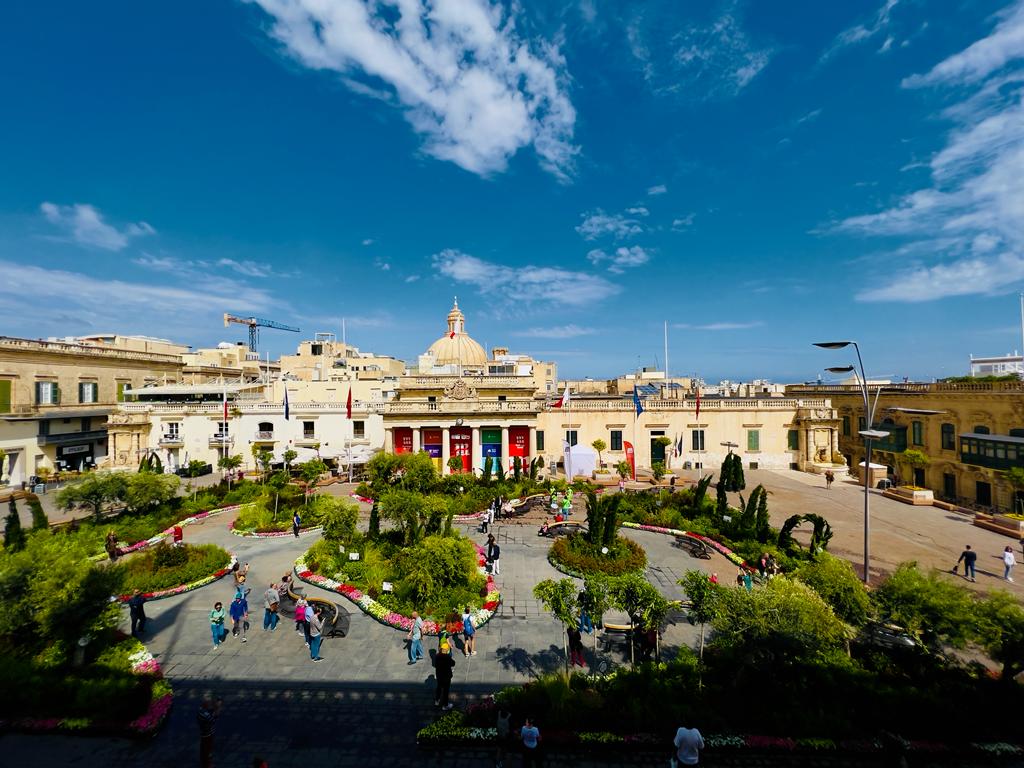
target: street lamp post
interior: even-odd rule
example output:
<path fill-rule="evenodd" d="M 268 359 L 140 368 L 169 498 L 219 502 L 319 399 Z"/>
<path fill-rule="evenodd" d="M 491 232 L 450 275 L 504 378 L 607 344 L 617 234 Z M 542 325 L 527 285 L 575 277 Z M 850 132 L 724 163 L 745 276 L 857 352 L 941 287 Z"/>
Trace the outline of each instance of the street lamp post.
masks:
<path fill-rule="evenodd" d="M 867 379 L 859 347 L 856 341 L 815 342 L 813 345 L 824 349 L 837 350 L 852 345 L 856 350 L 859 372 L 852 365 L 825 369 L 834 373 L 846 373 L 853 372 L 858 381 L 863 399 L 866 429 L 857 431 L 865 442 L 864 481 L 864 563 L 863 580 L 865 584 L 869 584 L 870 560 L 870 509 L 869 505 L 870 493 L 871 459 L 872 441 L 888 437 L 888 432 L 870 429 L 874 422 L 874 412 L 881 390 L 879 386 L 873 405 L 870 401 Z"/>

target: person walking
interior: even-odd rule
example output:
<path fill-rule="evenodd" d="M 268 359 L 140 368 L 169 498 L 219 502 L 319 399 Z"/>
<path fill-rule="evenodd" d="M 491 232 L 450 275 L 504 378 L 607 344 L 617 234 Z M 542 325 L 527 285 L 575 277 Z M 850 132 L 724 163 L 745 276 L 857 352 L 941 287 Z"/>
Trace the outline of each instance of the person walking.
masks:
<path fill-rule="evenodd" d="M 305 613 L 307 603 L 305 597 L 299 596 L 297 600 L 294 613 L 295 629 L 296 633 L 300 633 L 306 638 L 308 647 L 308 628 L 306 624 Z"/>
<path fill-rule="evenodd" d="M 322 642 L 322 631 L 323 627 L 322 614 L 322 607 L 317 605 L 309 622 L 310 644 L 310 653 L 312 661 L 316 663 L 324 660 L 320 655 L 320 650 Z"/>
<path fill-rule="evenodd" d="M 301 518 L 298 511 L 295 511 L 293 515 L 292 522 L 292 528 L 294 537 L 297 538 L 299 537 L 299 533 L 301 522 Z"/>
<path fill-rule="evenodd" d="M 827 470 L 824 474 L 826 485 L 827 490 L 830 490 L 831 486 L 836 478 L 834 474 L 831 470 Z"/>
<path fill-rule="evenodd" d="M 494 514 L 493 504 L 487 508 L 484 511 L 481 518 L 481 533 L 487 533 Z"/>
<path fill-rule="evenodd" d="M 435 706 L 439 706 L 445 711 L 452 709 L 452 705 L 449 701 L 450 686 L 452 680 L 455 663 L 451 653 L 451 645 L 447 642 L 443 642 L 435 658 L 434 664 L 436 669 L 436 675 Z"/>
<path fill-rule="evenodd" d="M 502 707 L 499 707 L 496 718 L 496 734 L 497 748 L 495 760 L 495 764 L 496 768 L 503 768 L 505 752 L 511 733 L 511 713 Z"/>
<path fill-rule="evenodd" d="M 264 594 L 264 603 L 265 611 L 263 625 L 264 632 L 268 630 L 272 631 L 276 630 L 279 618 L 278 613 L 280 595 L 276 583 L 271 583 Z"/>
<path fill-rule="evenodd" d="M 462 622 L 464 638 L 464 655 L 468 656 L 472 655 L 476 655 L 475 644 L 475 630 L 469 606 L 467 605 L 462 616 Z"/>
<path fill-rule="evenodd" d="M 144 610 L 145 598 L 137 588 L 128 601 L 130 615 L 131 629 L 131 636 L 137 637 L 143 633 L 147 617 Z"/>
<path fill-rule="evenodd" d="M 576 666 L 585 667 L 584 650 L 580 629 L 576 627 L 571 627 L 567 629 L 571 666 Z"/>
<path fill-rule="evenodd" d="M 977 553 L 972 550 L 971 545 L 966 545 L 957 562 L 958 566 L 960 562 L 964 562 L 964 574 L 965 578 L 969 578 L 972 582 L 976 581 L 975 576 L 975 572 Z M 956 571 L 956 567 L 954 567 L 954 572 Z"/>
<path fill-rule="evenodd" d="M 307 600 L 304 610 L 304 626 L 306 643 L 306 647 L 311 647 L 312 639 L 312 633 L 311 624 L 315 611 L 313 604 Z"/>
<path fill-rule="evenodd" d="M 540 757 L 540 744 L 541 736 L 539 730 L 530 718 L 526 718 L 520 732 L 520 737 L 522 741 L 523 751 L 523 766 L 535 766 L 540 767 L 542 763 Z"/>
<path fill-rule="evenodd" d="M 618 489 L 619 493 L 623 493 L 625 489 L 625 479 L 621 477 L 620 478 L 618 482 Z"/>
<path fill-rule="evenodd" d="M 680 727 L 677 731 L 673 743 L 676 751 L 675 758 L 679 765 L 699 765 L 699 751 L 704 748 L 704 741 L 699 731 L 695 728 Z"/>
<path fill-rule="evenodd" d="M 214 648 L 218 649 L 227 636 L 227 632 L 224 626 L 227 614 L 221 601 L 217 601 L 214 605 L 209 615 Z"/>
<path fill-rule="evenodd" d="M 119 550 L 117 546 L 117 539 L 116 534 L 113 529 L 110 529 L 105 539 L 105 549 L 109 558 L 112 562 L 116 561 L 119 555 Z"/>
<path fill-rule="evenodd" d="M 243 595 L 236 593 L 229 610 L 229 614 L 233 622 L 232 635 L 236 636 L 240 635 L 242 643 L 247 643 L 246 633 L 249 625 L 248 618 L 248 605 L 247 601 Z"/>
<path fill-rule="evenodd" d="M 222 699 L 215 699 L 208 693 L 203 696 L 197 715 L 197 722 L 199 733 L 199 741 L 200 763 L 201 768 L 211 768 L 214 743 L 214 735 L 216 723 L 222 708 Z"/>
<path fill-rule="evenodd" d="M 1004 580 L 1012 583 L 1014 580 L 1011 574 L 1014 566 L 1016 563 L 1015 556 L 1011 546 L 1007 545 L 1004 550 L 1002 557 L 1004 565 Z"/>
<path fill-rule="evenodd" d="M 413 623 L 406 638 L 410 641 L 408 653 L 410 665 L 414 664 L 424 656 L 423 652 L 422 641 L 423 620 L 415 610 L 412 614 Z"/>

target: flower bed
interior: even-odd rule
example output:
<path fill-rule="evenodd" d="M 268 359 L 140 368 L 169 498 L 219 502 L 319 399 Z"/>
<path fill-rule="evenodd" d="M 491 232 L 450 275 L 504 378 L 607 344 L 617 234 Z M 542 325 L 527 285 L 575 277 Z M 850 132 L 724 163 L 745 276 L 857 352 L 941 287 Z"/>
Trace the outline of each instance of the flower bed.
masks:
<path fill-rule="evenodd" d="M 141 593 L 146 600 L 153 600 L 171 597 L 189 592 L 208 585 L 222 578 L 229 573 L 236 561 L 236 557 L 230 554 L 230 559 L 226 567 L 219 569 L 210 575 L 188 583 L 161 590 Z M 126 602 L 132 595 L 126 594 L 118 597 L 121 602 Z"/>
<path fill-rule="evenodd" d="M 39 733 L 73 733 L 87 735 L 149 736 L 156 732 L 168 717 L 173 701 L 173 693 L 170 685 L 164 678 L 159 662 L 137 639 L 126 637 L 121 644 L 129 646 L 126 650 L 136 649 L 127 657 L 131 674 L 150 680 L 149 701 L 145 712 L 129 722 L 116 722 L 97 718 L 15 718 L 0 722 L 0 731 L 6 729 Z"/>
<path fill-rule="evenodd" d="M 676 529 L 646 525 L 630 522 L 622 522 L 620 527 L 674 536 L 685 536 L 699 540 L 724 556 L 736 565 L 750 571 L 756 570 L 742 558 L 730 549 L 715 540 L 701 534 Z"/>
<path fill-rule="evenodd" d="M 390 610 L 352 585 L 343 583 L 311 572 L 304 563 L 304 556 L 296 560 L 294 569 L 296 575 L 300 580 L 342 595 L 354 603 L 363 611 L 384 625 L 407 632 L 412 626 L 414 619 Z M 487 593 L 483 605 L 471 614 L 474 626 L 479 628 L 490 620 L 501 601 L 501 594 L 497 589 L 492 576 L 488 574 L 486 587 Z M 424 619 L 423 635 L 437 635 L 442 627 L 440 623 L 432 619 Z M 484 550 L 477 545 L 478 565 L 483 566 L 485 561 Z"/>
<path fill-rule="evenodd" d="M 260 531 L 253 529 L 238 529 L 234 527 L 234 522 L 229 526 L 229 531 L 235 535 L 244 537 L 267 538 L 274 538 L 294 535 L 292 530 L 276 531 Z M 322 526 L 311 526 L 307 527 L 300 527 L 299 534 L 303 534 L 322 530 Z"/>
<path fill-rule="evenodd" d="M 184 527 L 222 513 L 235 511 L 241 509 L 244 505 L 238 504 L 198 513 L 182 520 L 169 527 L 160 533 L 148 539 L 130 544 L 123 545 L 119 543 L 117 551 L 119 555 L 125 555 L 154 546 L 173 534 L 175 527 Z M 91 561 L 98 562 L 108 559 L 106 552 L 89 557 Z"/>
<path fill-rule="evenodd" d="M 548 553 L 548 561 L 556 569 L 571 576 L 581 578 L 594 573 L 601 573 L 611 576 L 619 576 L 633 572 L 642 572 L 646 566 L 646 554 L 640 545 L 628 539 L 617 536 L 608 554 L 603 554 L 599 548 L 586 542 L 579 533 L 574 533 L 569 536 L 556 539 Z"/>

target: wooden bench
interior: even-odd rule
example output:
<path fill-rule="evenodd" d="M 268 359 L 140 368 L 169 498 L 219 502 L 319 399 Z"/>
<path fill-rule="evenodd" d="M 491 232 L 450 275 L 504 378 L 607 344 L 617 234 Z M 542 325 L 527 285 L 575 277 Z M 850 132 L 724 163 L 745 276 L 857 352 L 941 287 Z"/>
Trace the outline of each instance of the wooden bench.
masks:
<path fill-rule="evenodd" d="M 553 538 L 564 535 L 569 535 L 579 532 L 586 533 L 587 529 L 581 522 L 573 521 L 563 521 L 550 524 L 547 531 L 544 535 L 548 537 Z"/>
<path fill-rule="evenodd" d="M 300 597 L 306 597 L 308 603 L 323 607 L 323 626 L 322 635 L 326 637 L 345 637 L 347 633 L 347 627 L 343 627 L 339 621 L 340 615 L 339 606 L 334 602 L 325 598 L 315 597 L 307 597 L 302 586 L 289 583 L 287 595 L 292 601 L 292 615 L 294 615 L 294 606 Z M 279 614 L 284 613 L 282 604 L 279 608 Z"/>

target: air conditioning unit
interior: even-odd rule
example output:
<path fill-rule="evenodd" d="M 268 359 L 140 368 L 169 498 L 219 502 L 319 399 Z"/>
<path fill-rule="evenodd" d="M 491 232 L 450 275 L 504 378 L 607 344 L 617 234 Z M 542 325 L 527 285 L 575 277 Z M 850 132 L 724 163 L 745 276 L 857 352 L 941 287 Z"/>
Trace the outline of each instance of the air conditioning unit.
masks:
<path fill-rule="evenodd" d="M 752 470 L 755 470 L 759 468 L 759 463 L 757 462 L 749 462 L 748 468 Z"/>

